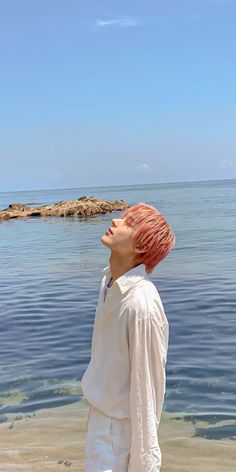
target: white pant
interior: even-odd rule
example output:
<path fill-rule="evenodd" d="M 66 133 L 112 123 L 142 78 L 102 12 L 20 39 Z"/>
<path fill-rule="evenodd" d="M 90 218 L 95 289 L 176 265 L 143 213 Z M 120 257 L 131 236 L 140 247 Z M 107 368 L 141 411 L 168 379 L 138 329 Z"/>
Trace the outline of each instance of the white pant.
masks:
<path fill-rule="evenodd" d="M 129 456 L 131 444 L 131 426 L 130 419 L 128 418 L 121 419 L 108 416 L 93 406 L 90 406 L 87 427 L 87 436 L 85 452 L 85 465 L 84 472 L 128 472 Z"/>

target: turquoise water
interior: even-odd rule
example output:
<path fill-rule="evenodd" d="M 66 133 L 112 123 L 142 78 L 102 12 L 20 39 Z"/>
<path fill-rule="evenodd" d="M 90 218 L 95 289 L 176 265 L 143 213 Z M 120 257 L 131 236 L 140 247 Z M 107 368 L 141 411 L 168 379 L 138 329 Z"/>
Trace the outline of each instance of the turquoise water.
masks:
<path fill-rule="evenodd" d="M 49 190 L 24 192 L 0 193 L 0 209 L 5 208 L 11 203 L 20 202 L 34 206 L 92 195 L 103 199 L 123 199 L 130 204 L 142 201 L 153 205 L 161 211 L 174 229 L 176 236 L 176 246 L 169 256 L 157 266 L 150 277 L 159 290 L 170 326 L 170 334 L 167 364 L 167 388 L 163 410 L 187 416 L 191 421 L 203 417 L 212 424 L 226 418 L 235 420 L 236 370 L 236 352 L 235 348 L 236 330 L 236 247 L 236 180 L 181 183 Z M 78 400 L 81 395 L 80 380 L 90 358 L 92 331 L 102 268 L 107 266 L 110 253 L 100 240 L 111 221 L 111 217 L 118 217 L 120 212 L 83 219 L 72 217 L 62 218 L 50 217 L 9 220 L 0 222 L 0 322 L 0 422 L 8 412 L 25 412 L 36 411 L 41 408 L 58 406 Z M 236 436 L 236 425 L 228 433 L 229 438 Z"/>

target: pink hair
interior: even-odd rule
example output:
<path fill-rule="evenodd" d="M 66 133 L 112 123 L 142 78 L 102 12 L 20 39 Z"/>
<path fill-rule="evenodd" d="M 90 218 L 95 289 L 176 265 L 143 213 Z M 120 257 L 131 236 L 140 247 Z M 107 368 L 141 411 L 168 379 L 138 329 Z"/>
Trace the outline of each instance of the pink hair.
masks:
<path fill-rule="evenodd" d="M 156 265 L 168 255 L 175 245 L 176 240 L 174 232 L 162 214 L 153 206 L 141 202 L 124 210 L 121 214 L 121 218 L 125 218 L 127 224 L 134 228 L 134 236 L 135 252 L 140 253 L 135 260 L 139 263 L 143 263 L 146 267 L 146 273 L 151 273 Z"/>

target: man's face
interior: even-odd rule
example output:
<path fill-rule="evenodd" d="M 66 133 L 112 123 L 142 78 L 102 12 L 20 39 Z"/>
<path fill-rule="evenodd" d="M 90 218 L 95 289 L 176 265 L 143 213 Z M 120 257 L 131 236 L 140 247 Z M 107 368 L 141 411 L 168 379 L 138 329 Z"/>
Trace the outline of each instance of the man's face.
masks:
<path fill-rule="evenodd" d="M 112 224 L 101 238 L 102 243 L 113 251 L 118 253 L 121 255 L 129 255 L 134 254 L 134 240 L 133 242 L 134 229 L 126 222 L 126 218 L 121 218 L 119 219 L 112 219 Z"/>

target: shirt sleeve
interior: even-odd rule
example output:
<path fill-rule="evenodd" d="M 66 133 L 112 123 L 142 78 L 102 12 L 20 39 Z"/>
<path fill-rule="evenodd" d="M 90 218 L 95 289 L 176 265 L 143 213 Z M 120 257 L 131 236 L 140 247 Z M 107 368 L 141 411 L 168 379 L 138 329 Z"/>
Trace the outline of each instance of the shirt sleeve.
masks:
<path fill-rule="evenodd" d="M 134 316 L 132 322 L 129 326 L 129 344 L 131 371 L 130 400 L 130 407 L 131 429 L 132 433 L 129 465 L 128 472 L 160 472 L 161 460 L 162 456 L 158 440 L 158 430 L 164 399 L 166 378 L 165 367 L 168 344 L 168 325 L 162 328 L 155 316 Z"/>

